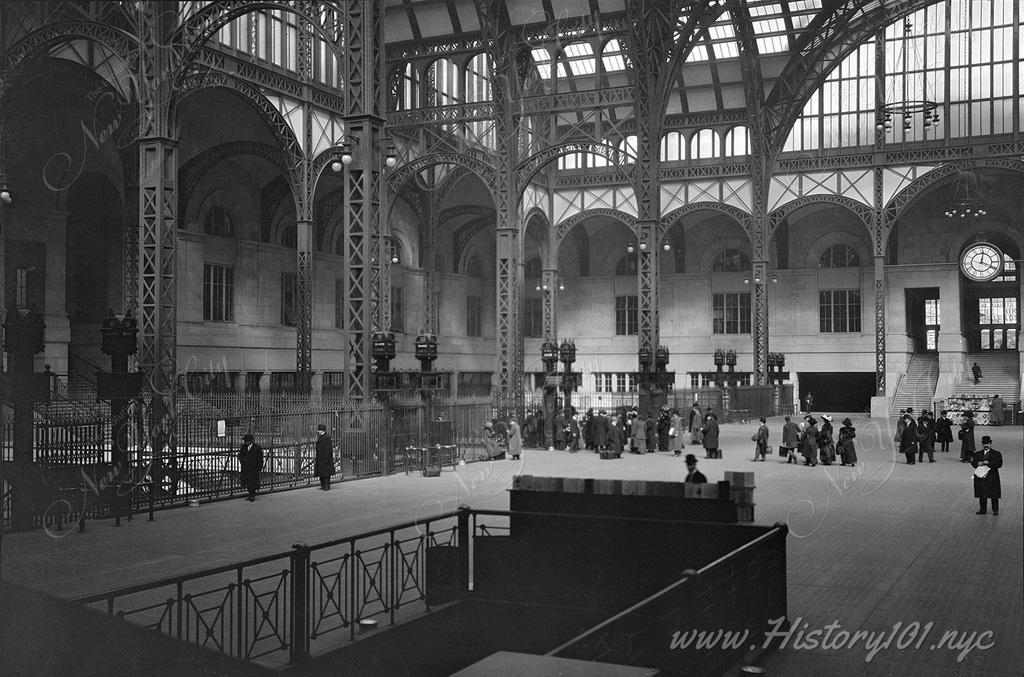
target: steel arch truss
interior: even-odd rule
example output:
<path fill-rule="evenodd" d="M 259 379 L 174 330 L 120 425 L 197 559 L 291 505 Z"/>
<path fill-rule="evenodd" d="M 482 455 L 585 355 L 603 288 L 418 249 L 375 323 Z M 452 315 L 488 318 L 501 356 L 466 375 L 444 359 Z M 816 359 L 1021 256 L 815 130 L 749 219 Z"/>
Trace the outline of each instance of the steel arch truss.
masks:
<path fill-rule="evenodd" d="M 716 211 L 724 214 L 735 220 L 750 238 L 750 214 L 739 208 L 729 204 L 714 202 L 694 202 L 675 209 L 662 216 L 659 221 L 659 237 L 663 237 L 671 226 L 684 217 L 690 214 L 701 211 Z"/>
<path fill-rule="evenodd" d="M 193 191 L 198 183 L 206 173 L 221 161 L 241 155 L 251 155 L 263 158 L 286 174 L 291 170 L 286 156 L 282 149 L 262 143 L 246 141 L 237 141 L 217 145 L 201 153 L 188 162 L 179 172 L 179 205 L 183 213 Z"/>
<path fill-rule="evenodd" d="M 190 94 L 205 88 L 224 88 L 237 92 L 253 105 L 254 109 L 258 112 L 280 145 L 287 163 L 287 174 L 292 185 L 297 185 L 299 180 L 299 167 L 305 158 L 302 145 L 295 136 L 288 122 L 268 98 L 258 89 L 250 83 L 223 73 L 192 73 L 181 80 L 177 86 L 179 94 L 175 102 L 175 108 Z"/>
<path fill-rule="evenodd" d="M 56 45 L 78 39 L 83 39 L 101 44 L 123 61 L 131 73 L 137 72 L 140 57 L 139 44 L 136 38 L 123 31 L 105 24 L 89 21 L 69 21 L 46 25 L 34 31 L 13 45 L 0 58 L 0 101 L 24 74 L 23 68 L 33 60 L 47 53 L 49 49 Z"/>
<path fill-rule="evenodd" d="M 884 245 L 896 221 L 919 196 L 937 183 L 960 172 L 977 169 L 1002 169 L 1024 174 L 1024 161 L 1013 158 L 988 158 L 946 164 L 919 177 L 890 199 L 883 209 L 879 232 L 881 249 L 876 242 L 876 253 L 884 253 Z"/>
<path fill-rule="evenodd" d="M 494 185 L 495 167 L 474 157 L 470 157 L 456 153 L 443 153 L 422 156 L 414 159 L 389 173 L 386 180 L 388 191 L 388 203 L 392 202 L 396 194 L 408 182 L 425 169 L 438 165 L 452 165 L 464 168 L 475 175 L 490 191 Z"/>
<path fill-rule="evenodd" d="M 637 162 L 635 157 L 609 144 L 591 141 L 574 141 L 551 146 L 539 151 L 520 162 L 515 171 L 517 185 L 521 188 L 525 187 L 544 166 L 562 156 L 574 153 L 587 153 L 603 157 L 624 172 L 623 161 Z"/>
<path fill-rule="evenodd" d="M 557 255 L 563 241 L 575 227 L 593 217 L 606 217 L 615 219 L 623 223 L 635 236 L 638 232 L 638 222 L 636 218 L 626 213 L 613 209 L 592 209 L 573 215 L 555 225 L 555 258 Z"/>
<path fill-rule="evenodd" d="M 874 219 L 874 210 L 871 206 L 847 196 L 822 194 L 814 194 L 799 197 L 779 207 L 768 214 L 768 227 L 765 239 L 769 244 L 777 229 L 788 216 L 802 207 L 819 204 L 828 204 L 843 207 L 857 216 L 863 224 L 867 233 L 871 234 L 872 226 Z"/>

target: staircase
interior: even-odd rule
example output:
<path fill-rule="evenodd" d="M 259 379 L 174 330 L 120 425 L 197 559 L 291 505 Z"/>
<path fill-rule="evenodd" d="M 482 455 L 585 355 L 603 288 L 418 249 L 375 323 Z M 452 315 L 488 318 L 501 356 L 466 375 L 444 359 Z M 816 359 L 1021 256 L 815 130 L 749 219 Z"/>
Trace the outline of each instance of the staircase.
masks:
<path fill-rule="evenodd" d="M 965 363 L 965 368 L 953 391 L 953 395 L 988 399 L 997 393 L 1007 402 L 1013 402 L 1019 399 L 1021 385 L 1019 353 L 1015 351 L 1000 352 L 968 353 Z M 972 366 L 976 361 L 982 371 L 982 379 L 977 385 L 973 381 Z"/>
<path fill-rule="evenodd" d="M 939 364 L 938 355 L 934 353 L 917 353 L 912 355 L 905 374 L 900 382 L 891 406 L 893 415 L 911 406 L 917 416 L 921 411 L 932 408 L 932 399 L 934 395 L 939 373 Z"/>

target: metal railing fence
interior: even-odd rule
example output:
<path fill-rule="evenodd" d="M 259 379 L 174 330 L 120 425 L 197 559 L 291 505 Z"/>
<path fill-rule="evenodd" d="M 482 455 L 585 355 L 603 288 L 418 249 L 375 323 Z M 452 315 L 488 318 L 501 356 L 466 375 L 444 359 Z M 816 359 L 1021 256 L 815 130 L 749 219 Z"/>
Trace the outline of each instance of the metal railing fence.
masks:
<path fill-rule="evenodd" d="M 451 557 L 445 564 L 454 573 L 448 580 L 456 588 L 463 563 L 455 558 L 460 547 L 468 543 L 468 513 L 464 509 L 310 546 L 296 545 L 293 550 L 85 597 L 78 601 L 95 609 L 186 642 L 241 659 L 276 666 L 330 650 L 355 637 L 359 622 L 382 617 L 393 625 L 401 609 L 420 604 L 425 611 L 430 605 L 427 570 L 435 547 Z M 430 580 L 446 580 L 436 576 Z"/>

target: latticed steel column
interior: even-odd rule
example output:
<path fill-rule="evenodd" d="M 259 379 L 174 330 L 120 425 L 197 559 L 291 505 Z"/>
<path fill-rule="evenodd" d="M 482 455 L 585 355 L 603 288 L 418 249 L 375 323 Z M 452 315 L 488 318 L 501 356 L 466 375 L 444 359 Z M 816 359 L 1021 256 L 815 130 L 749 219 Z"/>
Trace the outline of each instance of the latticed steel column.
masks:
<path fill-rule="evenodd" d="M 760 386 L 768 383 L 767 362 L 767 357 L 769 346 L 769 316 L 767 294 L 767 261 L 758 260 L 753 262 L 753 277 L 751 281 L 753 296 L 753 345 L 754 355 L 753 355 L 755 383 Z"/>
<path fill-rule="evenodd" d="M 313 221 L 313 202 L 318 177 L 311 162 L 313 151 L 312 132 L 313 128 L 312 107 L 309 103 L 303 103 L 304 125 L 302 141 L 302 157 L 292 173 L 292 190 L 296 205 L 296 311 L 295 316 L 296 338 L 296 391 L 303 393 L 310 393 L 312 378 L 312 317 L 314 278 L 315 229 Z M 312 81 L 312 26 L 305 17 L 315 15 L 314 2 L 298 2 L 301 11 L 296 32 L 297 71 L 302 82 Z M 308 99 L 309 94 L 307 86 L 305 95 Z"/>
<path fill-rule="evenodd" d="M 378 329 L 388 331 L 392 329 L 391 286 L 391 262 L 390 249 L 393 243 L 387 233 L 381 236 L 374 236 L 372 245 L 373 251 L 371 262 L 371 273 L 373 277 L 370 288 L 374 292 L 371 299 L 372 313 L 374 320 L 374 330 Z M 386 224 L 381 224 L 382 229 L 386 229 Z"/>
<path fill-rule="evenodd" d="M 768 189 L 770 182 L 770 159 L 766 148 L 752 150 L 751 158 L 752 180 L 752 211 L 749 226 L 753 257 L 751 270 L 753 327 L 753 361 L 754 383 L 758 385 L 768 384 L 769 322 L 769 313 L 767 296 L 769 243 L 770 224 L 767 213 Z"/>
<path fill-rule="evenodd" d="M 296 315 L 295 319 L 296 331 L 296 385 L 299 392 L 308 393 L 311 384 L 312 362 L 312 309 L 315 229 L 313 221 L 306 217 L 296 221 Z M 307 194 L 305 202 L 311 203 L 306 213 L 311 212 L 312 196 Z"/>
<path fill-rule="evenodd" d="M 874 256 L 875 337 L 875 356 L 876 396 L 886 396 L 886 342 L 885 279 L 884 256 Z"/>
<path fill-rule="evenodd" d="M 344 52 L 340 67 L 344 91 L 346 133 L 355 138 L 358 149 L 345 175 L 345 195 L 343 256 L 345 261 L 343 326 L 347 337 L 344 393 L 351 398 L 364 398 L 370 394 L 370 333 L 376 317 L 375 299 L 380 300 L 379 290 L 374 291 L 373 282 L 381 279 L 372 269 L 380 263 L 380 251 L 374 251 L 374 237 L 381 235 L 383 185 L 381 159 L 374 142 L 382 137 L 384 129 L 385 71 L 383 44 L 383 3 L 349 0 L 342 5 Z"/>
<path fill-rule="evenodd" d="M 673 31 L 680 7 L 674 2 L 635 0 L 626 6 L 630 27 L 625 43 L 629 53 L 628 66 L 635 82 L 636 156 L 634 167 L 633 184 L 637 205 L 638 238 L 640 246 L 638 250 L 638 347 L 640 351 L 648 350 L 653 355 L 659 344 L 658 283 L 659 272 L 657 247 L 659 239 L 660 195 L 659 177 L 662 121 L 666 98 L 672 85 L 670 58 L 673 52 Z"/>
<path fill-rule="evenodd" d="M 343 286 L 345 310 L 343 322 L 347 337 L 346 360 L 346 395 L 359 399 L 370 394 L 370 334 L 377 319 L 375 303 L 379 302 L 379 295 L 372 287 L 375 280 L 380 285 L 380 274 L 373 270 L 379 266 L 379 253 L 380 239 L 377 234 L 381 219 L 381 201 L 382 177 L 379 167 L 372 167 L 373 155 L 369 152 L 356 154 L 360 157 L 350 165 L 346 173 L 346 200 L 344 212 L 344 237 L 343 256 L 346 263 Z M 348 132 L 360 140 L 360 147 L 370 149 L 375 135 L 380 133 L 382 126 L 377 121 L 368 118 L 359 122 L 349 121 Z"/>
<path fill-rule="evenodd" d="M 637 274 L 638 278 L 638 330 L 639 350 L 647 349 L 653 355 L 660 342 L 659 312 L 659 271 L 658 260 L 659 256 L 657 243 L 658 222 L 654 221 L 638 223 L 638 235 L 639 245 L 637 254 L 638 258 Z"/>
<path fill-rule="evenodd" d="M 542 300 L 542 333 L 545 341 L 557 341 L 558 332 L 556 310 L 558 271 L 554 269 L 543 269 L 541 278 Z"/>
<path fill-rule="evenodd" d="M 876 156 L 873 172 L 873 206 L 870 225 L 872 234 L 873 263 L 875 355 L 876 396 L 882 397 L 886 396 L 886 345 L 885 262 L 886 234 L 884 214 L 885 199 L 884 190 L 884 174 L 882 165 L 886 131 L 883 126 L 876 125 L 874 141 Z M 884 29 L 876 33 L 875 64 L 875 91 L 876 109 L 884 108 L 886 93 L 885 81 L 886 67 L 886 42 Z"/>
<path fill-rule="evenodd" d="M 513 102 L 520 93 L 520 75 L 513 60 L 515 53 L 515 39 L 506 15 L 499 3 L 477 0 L 477 12 L 485 38 L 489 38 L 490 74 L 495 110 L 495 183 L 493 189 L 496 217 L 496 324 L 498 405 L 505 410 L 520 411 L 524 402 L 522 335 L 519 320 L 522 285 L 520 222 L 518 211 L 518 190 L 515 170 L 518 158 L 518 131 Z"/>
<path fill-rule="evenodd" d="M 159 457 L 165 445 L 174 449 L 174 433 L 176 374 L 176 277 L 177 141 L 170 126 L 169 107 L 176 64 L 170 40 L 176 21 L 176 2 L 139 3 L 140 72 L 138 77 L 140 106 L 138 151 L 139 158 L 138 311 L 139 337 L 139 368 L 144 373 L 152 399 L 150 423 L 154 455 Z"/>
<path fill-rule="evenodd" d="M 422 331 L 438 336 L 437 305 L 439 277 L 436 270 L 437 260 L 436 252 L 437 206 L 433 190 L 428 190 L 425 199 L 420 202 L 424 207 L 422 236 L 421 240 L 422 250 L 423 292 L 423 316 Z M 434 181 L 432 172 L 430 182 Z"/>

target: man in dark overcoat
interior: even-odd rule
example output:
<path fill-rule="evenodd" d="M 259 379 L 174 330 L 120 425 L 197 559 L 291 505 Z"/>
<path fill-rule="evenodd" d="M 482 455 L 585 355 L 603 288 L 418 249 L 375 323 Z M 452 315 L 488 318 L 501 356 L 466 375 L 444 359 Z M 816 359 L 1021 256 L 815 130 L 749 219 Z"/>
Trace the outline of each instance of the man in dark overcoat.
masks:
<path fill-rule="evenodd" d="M 907 464 L 916 464 L 915 456 L 918 450 L 918 433 L 917 424 L 908 408 L 908 412 L 904 414 L 905 425 L 900 440 L 900 453 L 905 454 Z"/>
<path fill-rule="evenodd" d="M 600 409 L 591 421 L 592 439 L 594 450 L 599 452 L 608 448 L 609 444 L 610 423 L 605 410 Z"/>
<path fill-rule="evenodd" d="M 702 430 L 703 439 L 702 441 L 706 454 L 705 458 L 713 459 L 722 457 L 719 448 L 719 427 L 717 417 L 714 413 L 709 411 L 706 416 Z"/>
<path fill-rule="evenodd" d="M 975 424 L 973 411 L 968 410 L 963 413 L 963 419 L 958 432 L 958 437 L 961 441 L 961 453 L 960 462 L 964 463 L 971 462 L 974 454 L 977 450 L 974 433 Z"/>
<path fill-rule="evenodd" d="M 320 424 L 318 427 L 315 454 L 314 472 L 318 477 L 320 481 L 320 490 L 330 490 L 331 486 L 331 478 L 335 471 L 335 465 L 333 443 L 331 436 L 327 432 L 326 425 Z"/>
<path fill-rule="evenodd" d="M 263 450 L 254 440 L 254 436 L 250 433 L 246 433 L 243 437 L 243 443 L 238 453 L 240 464 L 240 475 L 241 483 L 248 493 L 247 501 L 254 501 L 256 494 L 260 488 L 260 473 L 264 466 Z"/>
<path fill-rule="evenodd" d="M 971 463 L 974 468 L 987 468 L 987 474 L 980 478 L 977 470 L 973 479 L 975 497 L 979 499 L 979 509 L 976 514 L 987 514 L 987 501 L 991 500 L 993 515 L 998 515 L 998 506 L 1001 495 L 1001 488 L 999 470 L 1003 463 L 1001 452 L 991 448 L 991 438 L 987 436 L 982 436 L 982 448 L 974 453 Z"/>

